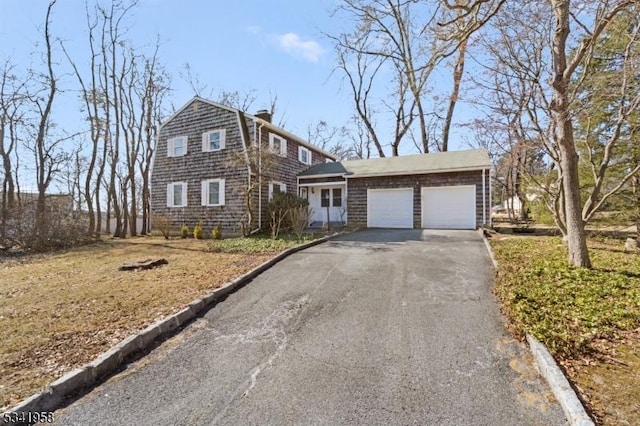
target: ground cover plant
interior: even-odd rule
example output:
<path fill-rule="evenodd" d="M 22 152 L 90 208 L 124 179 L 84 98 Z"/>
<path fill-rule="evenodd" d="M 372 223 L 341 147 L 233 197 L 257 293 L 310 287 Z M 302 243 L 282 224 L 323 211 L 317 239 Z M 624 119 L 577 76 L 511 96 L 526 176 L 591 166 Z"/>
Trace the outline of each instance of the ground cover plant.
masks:
<path fill-rule="evenodd" d="M 624 243 L 618 240 L 601 238 L 589 240 L 589 246 L 593 264 L 593 269 L 567 267 L 566 248 L 561 239 L 554 237 L 534 237 L 506 238 L 493 238 L 491 243 L 499 264 L 497 274 L 495 291 L 515 333 L 522 336 L 526 333 L 532 334 L 546 345 L 565 370 L 598 421 L 604 424 L 640 424 L 640 254 L 624 251 Z"/>

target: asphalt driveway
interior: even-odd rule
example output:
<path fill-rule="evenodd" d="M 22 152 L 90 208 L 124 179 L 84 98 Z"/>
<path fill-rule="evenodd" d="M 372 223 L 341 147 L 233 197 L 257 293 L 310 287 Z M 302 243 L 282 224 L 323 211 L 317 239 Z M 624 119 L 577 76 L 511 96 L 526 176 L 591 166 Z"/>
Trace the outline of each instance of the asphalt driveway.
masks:
<path fill-rule="evenodd" d="M 526 350 L 508 335 L 490 289 L 493 274 L 488 254 L 478 233 L 470 231 L 400 231 L 383 230 L 354 233 L 290 256 L 226 299 L 183 332 L 67 408 L 56 411 L 57 425 L 105 425 L 314 424 L 543 425 L 566 424 L 560 408 L 532 365 Z"/>

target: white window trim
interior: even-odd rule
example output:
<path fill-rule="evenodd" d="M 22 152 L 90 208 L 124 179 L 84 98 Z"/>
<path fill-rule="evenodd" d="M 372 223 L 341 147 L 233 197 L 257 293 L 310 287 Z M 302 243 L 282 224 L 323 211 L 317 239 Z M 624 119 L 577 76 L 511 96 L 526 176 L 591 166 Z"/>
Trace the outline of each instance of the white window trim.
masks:
<path fill-rule="evenodd" d="M 175 136 L 177 137 L 169 138 L 167 141 L 167 157 L 178 157 L 186 155 L 187 151 L 188 143 L 188 137 L 186 136 Z M 174 144 L 177 139 L 184 139 L 183 152 L 181 155 L 174 155 Z"/>
<path fill-rule="evenodd" d="M 269 194 L 268 198 L 270 202 L 271 201 L 273 197 L 273 189 L 274 185 L 277 185 L 281 187 L 281 192 L 285 192 L 287 191 L 287 187 L 286 184 L 283 183 L 278 181 L 270 181 L 269 184 Z"/>
<path fill-rule="evenodd" d="M 167 185 L 167 207 L 174 208 L 179 208 L 187 206 L 187 189 L 188 187 L 187 182 L 172 182 Z M 182 199 L 180 205 L 174 205 L 173 202 L 174 201 L 173 196 L 174 186 L 181 185 L 182 187 Z"/>
<path fill-rule="evenodd" d="M 311 151 L 307 148 L 300 146 L 298 148 L 298 158 L 300 162 L 307 165 L 311 165 L 312 161 L 312 155 Z M 307 153 L 307 162 L 303 161 L 302 156 L 303 151 Z"/>
<path fill-rule="evenodd" d="M 270 151 L 282 157 L 287 157 L 287 140 L 284 138 L 280 136 L 270 132 L 269 137 L 269 147 Z M 274 141 L 275 139 L 279 139 L 281 141 L 280 146 L 280 152 L 276 152 L 274 146 L 275 145 Z"/>
<path fill-rule="evenodd" d="M 201 184 L 201 198 L 202 206 L 225 206 L 225 179 L 215 178 L 217 179 L 211 179 L 203 180 Z M 214 204 L 210 203 L 209 196 L 209 185 L 213 182 L 219 182 L 219 204 Z"/>
<path fill-rule="evenodd" d="M 226 144 L 226 129 L 215 129 L 202 134 L 202 152 L 216 152 L 221 150 L 225 148 Z M 220 137 L 220 148 L 216 149 L 210 149 L 209 135 L 215 133 L 219 133 Z"/>

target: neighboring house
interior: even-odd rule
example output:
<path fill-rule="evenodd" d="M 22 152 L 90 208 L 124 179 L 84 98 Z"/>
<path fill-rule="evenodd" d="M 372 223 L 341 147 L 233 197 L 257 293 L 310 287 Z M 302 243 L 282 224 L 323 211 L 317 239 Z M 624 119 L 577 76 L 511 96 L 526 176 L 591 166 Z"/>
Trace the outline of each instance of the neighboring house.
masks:
<path fill-rule="evenodd" d="M 506 210 L 512 209 L 513 213 L 517 214 L 521 213 L 522 207 L 522 203 L 517 196 L 513 196 L 508 198 L 503 201 L 503 208 Z M 524 195 L 527 202 L 532 202 L 538 198 L 537 194 L 528 194 L 530 193 Z"/>
<path fill-rule="evenodd" d="M 261 149 L 268 150 L 277 154 L 269 179 L 261 179 L 261 188 L 253 200 L 254 208 L 254 228 L 268 223 L 266 211 L 268 202 L 274 192 L 283 191 L 297 194 L 296 175 L 312 166 L 335 160 L 335 156 L 272 124 L 270 115 L 265 110 L 253 115 L 196 96 L 171 116 L 160 128 L 151 177 L 151 207 L 154 215 L 170 215 L 174 229 L 186 224 L 191 228 L 200 221 L 207 231 L 217 224 L 221 224 L 224 233 L 238 233 L 240 222 L 246 213 L 244 194 L 250 180 L 259 178 L 250 174 L 248 166 L 238 162 L 238 158 L 249 152 L 248 147 L 260 145 Z"/>
<path fill-rule="evenodd" d="M 490 160 L 485 150 L 466 150 L 427 154 L 318 164 L 298 174 L 299 194 L 308 199 L 313 210 L 313 221 L 317 223 L 340 222 L 353 226 L 395 228 L 444 228 L 473 229 L 490 224 L 491 219 L 490 210 Z"/>

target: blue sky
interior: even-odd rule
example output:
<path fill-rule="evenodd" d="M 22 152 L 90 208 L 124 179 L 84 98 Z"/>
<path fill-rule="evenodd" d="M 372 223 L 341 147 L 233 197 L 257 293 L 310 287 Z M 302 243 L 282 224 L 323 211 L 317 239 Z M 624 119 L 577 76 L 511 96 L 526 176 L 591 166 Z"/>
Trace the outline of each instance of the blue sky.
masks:
<path fill-rule="evenodd" d="M 304 137 L 309 124 L 324 120 L 335 126 L 345 125 L 354 110 L 348 92 L 340 90 L 342 75 L 333 73 L 334 59 L 331 45 L 321 32 L 336 34 L 345 28 L 346 23 L 331 15 L 336 1 L 242 0 L 236 2 L 215 0 L 140 0 L 139 6 L 132 13 L 127 24 L 130 28 L 128 35 L 135 45 L 152 49 L 157 34 L 161 40 L 160 58 L 173 76 L 171 102 L 177 109 L 194 95 L 189 85 L 178 76 L 187 62 L 200 81 L 216 92 L 254 89 L 258 98 L 250 113 L 268 106 L 271 94 L 278 96 L 278 108 L 289 130 Z M 29 57 L 35 43 L 42 41 L 39 30 L 43 23 L 47 2 L 43 0 L 24 1 L 14 0 L 0 0 L 0 59 L 9 57 L 21 68 L 26 68 L 30 61 L 37 61 L 37 57 Z M 53 12 L 52 33 L 64 41 L 72 56 L 81 62 L 86 57 L 86 28 L 84 0 L 59 0 Z M 62 89 L 67 91 L 58 98 L 56 119 L 64 128 L 72 127 L 80 121 L 77 96 L 69 91 L 75 84 L 62 54 L 59 50 L 58 74 L 63 76 Z M 416 153 L 411 142 L 406 140 L 403 154 Z M 442 85 L 450 88 L 449 75 L 441 74 Z M 463 144 L 455 142 L 455 128 L 452 149 L 464 148 Z M 461 105 L 460 112 L 465 115 L 465 106 Z"/>

